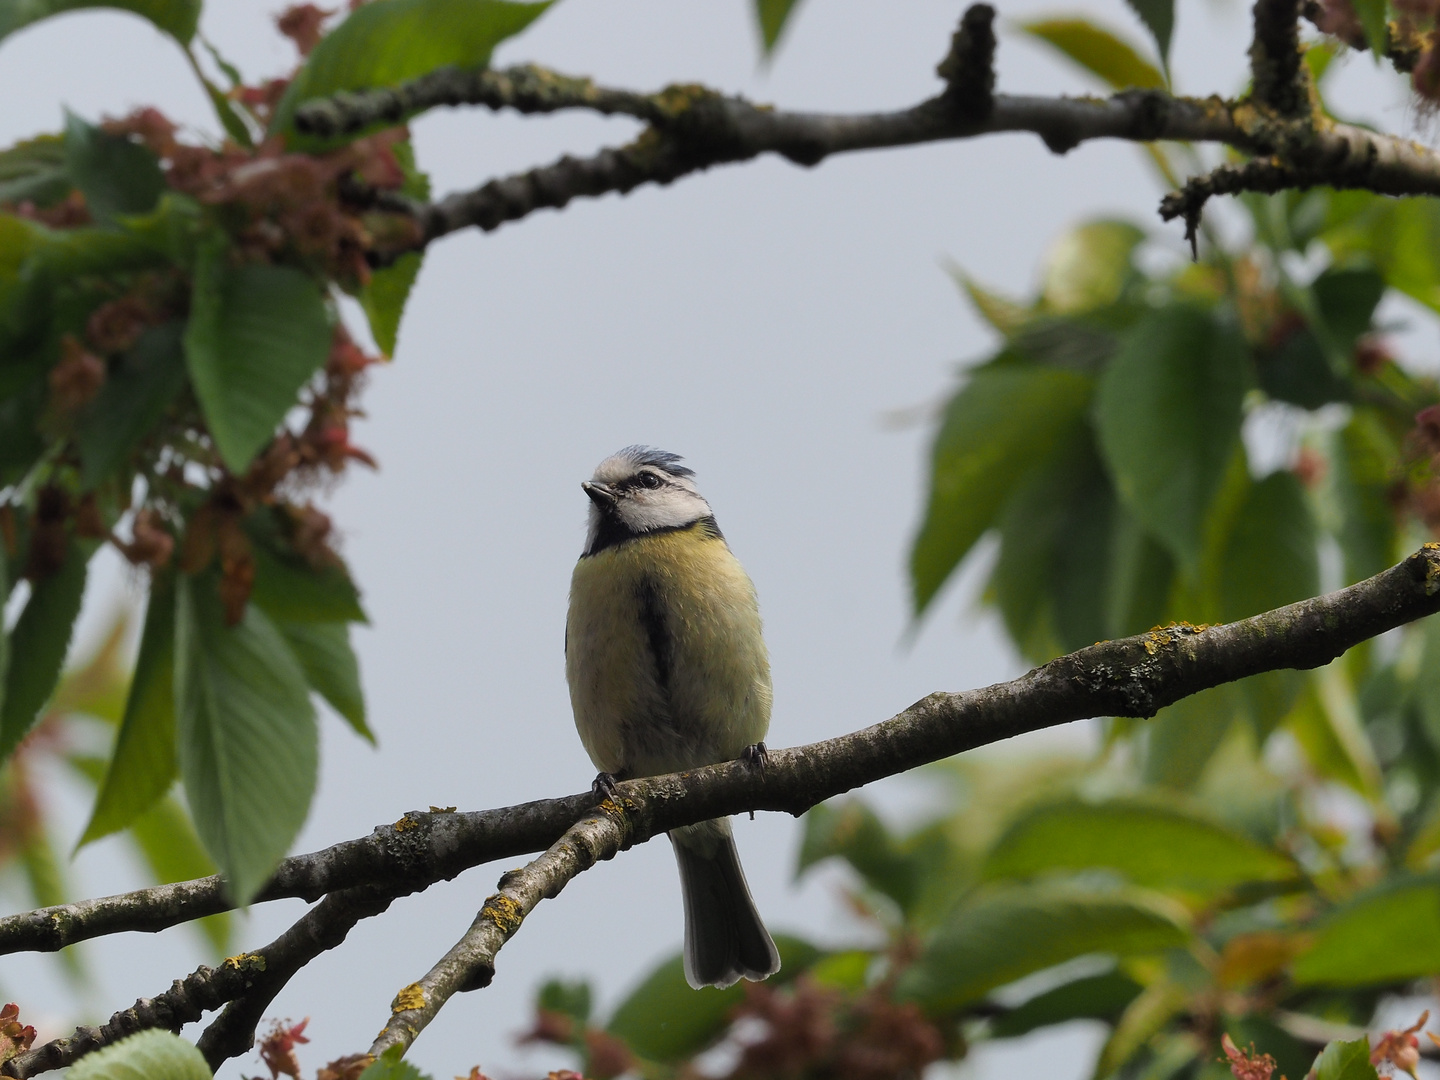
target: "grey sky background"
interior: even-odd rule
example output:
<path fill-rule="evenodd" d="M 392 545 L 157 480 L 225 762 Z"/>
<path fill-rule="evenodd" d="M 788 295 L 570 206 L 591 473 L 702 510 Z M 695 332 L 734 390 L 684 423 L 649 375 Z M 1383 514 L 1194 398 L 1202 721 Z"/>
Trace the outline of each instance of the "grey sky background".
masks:
<path fill-rule="evenodd" d="M 640 441 L 684 454 L 759 590 L 776 681 L 772 746 L 811 741 L 882 720 L 930 691 L 980 685 L 1016 675 L 1023 666 L 973 600 L 976 572 L 948 591 L 910 645 L 904 558 L 921 509 L 930 424 L 887 426 L 886 414 L 936 403 L 953 388 L 959 362 L 982 355 L 991 342 L 941 267 L 950 258 L 1005 292 L 1029 292 L 1045 249 L 1066 226 L 1095 215 L 1125 215 L 1154 230 L 1178 256 L 1181 232 L 1154 215 L 1160 191 L 1133 146 L 1091 143 L 1057 159 L 1033 136 L 1007 137 L 838 158 L 810 171 L 770 159 L 538 215 L 489 235 L 462 233 L 433 247 L 406 315 L 394 364 L 375 373 L 356 438 L 381 460 L 378 475 L 357 470 L 328 500 L 374 624 L 356 634 L 378 753 L 326 716 L 320 791 L 296 850 L 316 849 L 429 805 L 481 808 L 584 789 L 594 775 L 573 731 L 563 674 L 562 630 L 570 570 L 582 544 L 585 503 L 578 482 L 618 446 Z M 961 6 L 949 0 L 805 0 L 773 66 L 761 68 L 748 0 L 562 0 L 527 33 L 502 47 L 496 63 L 530 60 L 636 89 L 692 80 L 796 108 L 855 110 L 904 106 L 928 94 Z M 604 1010 L 680 943 L 681 911 L 670 849 L 660 840 L 594 869 L 538 910 L 502 955 L 493 987 L 455 1000 L 415 1046 L 410 1059 L 442 1078 L 479 1063 L 502 1077 L 562 1066 L 561 1054 L 516 1050 L 535 986 L 547 975 L 593 978 Z M 178 51 L 143 22 L 125 14 L 85 12 L 54 19 L 0 43 L 0 143 L 60 127 L 62 105 L 92 119 L 150 103 L 206 132 L 216 126 Z M 271 1015 L 312 1018 L 306 1069 L 369 1044 L 396 990 L 420 976 L 462 933 L 503 867 L 489 866 L 396 904 L 294 980 Z M 530 119 L 454 110 L 415 123 L 417 153 L 439 193 L 630 137 L 633 123 L 582 116 Z M 98 942 L 86 950 L 97 987 L 79 998 L 43 959 L 0 960 L 0 986 L 52 1037 L 82 1003 L 90 1019 L 164 988 L 204 959 L 188 930 Z M 830 871 L 792 882 L 797 823 L 765 814 L 735 825 L 752 888 L 771 928 L 838 942 L 855 932 L 837 898 L 843 878 Z M 1248 12 L 1235 0 L 1181 3 L 1174 66 L 1182 92 L 1231 92 L 1243 84 Z M 251 78 L 286 71 L 294 54 L 270 23 L 280 0 L 209 0 L 201 29 Z M 977 1053 L 963 1068 L 976 1076 L 1087 1076 L 1097 1033 L 1084 1025 Z M 999 87 L 1012 92 L 1083 92 L 1094 88 L 1060 59 L 1001 25 Z M 1341 72 L 1344 97 L 1393 130 L 1409 123 L 1402 97 L 1358 57 Z M 74 872 L 86 896 L 114 892 L 141 882 L 113 839 L 81 853 Z M 116 559 L 95 571 L 81 644 L 139 590 Z M 265 944 L 304 910 L 290 902 L 260 908 L 240 927 L 237 948 Z M 937 790 L 902 777 L 874 794 L 896 815 L 923 811 Z M 1141 42 L 1142 29 L 1119 0 L 1089 0 L 1083 8 Z M 71 843 L 88 808 L 58 779 L 56 805 Z M 1002 21 L 1075 9 L 1047 0 L 1000 0 Z M 244 1058 L 221 1076 L 264 1071 Z"/>

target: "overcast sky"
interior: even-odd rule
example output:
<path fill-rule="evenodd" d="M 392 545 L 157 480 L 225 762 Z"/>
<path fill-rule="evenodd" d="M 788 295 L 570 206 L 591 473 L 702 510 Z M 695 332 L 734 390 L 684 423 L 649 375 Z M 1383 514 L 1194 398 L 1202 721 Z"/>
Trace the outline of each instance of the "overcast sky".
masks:
<path fill-rule="evenodd" d="M 806 171 L 774 158 L 539 214 L 489 235 L 462 232 L 431 249 L 404 322 L 394 363 L 374 376 L 356 438 L 381 461 L 379 474 L 353 473 L 329 501 L 374 624 L 356 634 L 378 753 L 326 717 L 320 792 L 296 850 L 313 850 L 432 804 L 475 809 L 582 790 L 594 776 L 573 729 L 563 675 L 562 630 L 570 570 L 581 546 L 586 505 L 578 483 L 612 450 L 639 441 L 684 454 L 759 592 L 775 675 L 774 746 L 812 741 L 884 719 L 929 692 L 978 686 L 1017 675 L 1023 666 L 973 600 L 975 574 L 947 592 L 910 644 L 904 562 L 922 499 L 929 424 L 896 429 L 888 414 L 925 408 L 954 388 L 956 369 L 992 344 L 941 267 L 949 258 L 1006 292 L 1027 293 L 1045 249 L 1067 225 L 1098 214 L 1132 217 L 1180 251 L 1180 231 L 1154 215 L 1160 192 L 1133 146 L 1090 143 L 1059 159 L 1029 135 L 840 157 Z M 495 62 L 533 61 L 639 90 L 690 80 L 799 109 L 864 110 L 904 106 L 930 94 L 960 6 L 936 0 L 805 0 L 774 65 L 762 68 L 747 0 L 562 0 Z M 479 1062 L 501 1077 L 562 1066 L 558 1053 L 520 1054 L 510 1037 L 526 1025 L 533 990 L 545 975 L 591 976 L 607 1008 L 648 968 L 679 948 L 682 918 L 672 854 L 662 840 L 593 869 L 535 912 L 503 954 L 491 988 L 453 1000 L 409 1055 L 422 1068 L 448 1078 Z M 175 46 L 131 15 L 82 11 L 26 30 L 0 44 L 0 143 L 60 127 L 62 106 L 92 120 L 146 103 L 207 132 L 216 125 Z M 312 1018 L 306 1069 L 368 1045 L 397 989 L 419 977 L 462 933 L 503 867 L 488 866 L 395 905 L 292 981 L 271 1015 Z M 415 123 L 418 158 L 440 193 L 631 137 L 632 122 L 583 116 L 532 118 L 454 110 Z M 771 928 L 841 942 L 849 932 L 834 872 L 792 882 L 797 824 L 765 814 L 735 827 L 752 888 Z M 163 989 L 203 959 L 186 930 L 94 943 L 91 1018 Z M 1179 10 L 1175 70 L 1181 91 L 1233 93 L 1243 83 L 1247 13 L 1236 0 L 1188 1 Z M 272 29 L 270 0 L 209 0 L 201 28 L 250 78 L 284 73 L 294 54 Z M 1001 0 L 1000 89 L 1027 93 L 1091 91 L 1090 82 L 1004 24 L 1063 7 L 1040 0 Z M 1023 1075 L 1043 1062 L 1053 1080 L 1087 1075 L 1097 1032 L 1085 1025 L 981 1052 L 966 1067 L 980 1077 Z M 54 1036 L 77 1002 L 45 959 L 5 958 L 0 983 Z M 87 896 L 140 884 L 114 839 L 86 849 L 75 868 Z M 1401 99 L 1358 58 L 1340 76 L 1373 118 L 1394 129 L 1408 122 Z M 112 558 L 96 572 L 85 622 L 89 636 L 135 588 Z M 304 910 L 290 902 L 260 908 L 240 930 L 239 947 L 264 945 Z M 923 811 L 928 788 L 901 778 L 879 792 L 893 813 Z M 1138 41 L 1142 30 L 1118 0 L 1086 6 Z M 78 833 L 86 808 L 60 798 L 67 846 Z M 245 1058 L 220 1075 L 261 1071 Z"/>

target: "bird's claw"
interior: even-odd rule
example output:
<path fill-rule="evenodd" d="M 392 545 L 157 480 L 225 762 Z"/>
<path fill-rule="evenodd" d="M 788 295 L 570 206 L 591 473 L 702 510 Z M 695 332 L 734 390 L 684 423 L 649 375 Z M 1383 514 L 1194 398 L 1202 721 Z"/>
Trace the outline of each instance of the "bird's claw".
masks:
<path fill-rule="evenodd" d="M 604 771 L 598 773 L 590 788 L 598 801 L 609 799 L 614 800 L 619 796 L 616 777 L 612 774 Z"/>
<path fill-rule="evenodd" d="M 746 764 L 763 772 L 769 762 L 768 749 L 763 741 L 749 745 L 742 751 L 741 760 Z"/>

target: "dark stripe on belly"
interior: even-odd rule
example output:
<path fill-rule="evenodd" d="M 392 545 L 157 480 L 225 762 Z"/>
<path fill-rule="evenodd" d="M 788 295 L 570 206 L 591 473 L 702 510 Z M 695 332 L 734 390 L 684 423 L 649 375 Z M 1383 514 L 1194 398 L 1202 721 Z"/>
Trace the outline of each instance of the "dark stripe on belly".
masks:
<path fill-rule="evenodd" d="M 658 584 L 649 574 L 642 577 L 637 588 L 638 609 L 642 627 L 646 634 L 650 651 L 655 667 L 657 681 L 662 691 L 668 692 L 674 658 L 674 642 L 667 625 L 667 615 Z"/>
<path fill-rule="evenodd" d="M 592 556 L 604 550 L 641 537 L 659 535 L 664 533 L 695 529 L 708 539 L 724 539 L 713 516 L 708 516 L 680 526 L 667 526 L 641 531 L 632 531 L 616 518 L 607 515 L 602 518 L 594 543 L 583 553 L 582 558 Z"/>

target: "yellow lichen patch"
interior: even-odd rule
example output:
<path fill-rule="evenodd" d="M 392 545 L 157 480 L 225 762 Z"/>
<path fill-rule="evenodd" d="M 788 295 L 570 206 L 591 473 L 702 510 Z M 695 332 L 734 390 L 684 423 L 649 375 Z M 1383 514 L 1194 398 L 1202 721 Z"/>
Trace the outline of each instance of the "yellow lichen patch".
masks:
<path fill-rule="evenodd" d="M 394 824 L 395 831 L 401 833 L 420 827 L 420 822 L 416 820 L 407 814 Z"/>
<path fill-rule="evenodd" d="M 699 101 L 715 98 L 720 96 L 714 91 L 700 84 L 673 84 L 663 89 L 654 99 L 661 109 L 671 116 L 677 116 L 693 107 Z"/>
<path fill-rule="evenodd" d="M 242 953 L 227 958 L 223 961 L 222 968 L 239 971 L 244 970 L 264 971 L 266 967 L 266 961 L 263 955 L 257 953 L 247 954 Z"/>
<path fill-rule="evenodd" d="M 1427 595 L 1433 595 L 1440 587 L 1440 562 L 1432 558 L 1426 560 L 1425 590 Z M 1440 543 L 1432 542 L 1427 542 L 1422 550 L 1434 552 L 1440 552 Z"/>
<path fill-rule="evenodd" d="M 431 813 L 455 813 L 457 810 L 457 806 L 439 807 L 432 805 L 428 808 Z"/>
<path fill-rule="evenodd" d="M 480 913 L 508 936 L 514 932 L 523 923 L 524 915 L 516 901 L 502 894 L 494 894 L 485 901 Z"/>
<path fill-rule="evenodd" d="M 392 1002 L 392 1014 L 422 1008 L 427 1004 L 423 988 L 417 983 L 412 983 L 398 992 Z"/>

